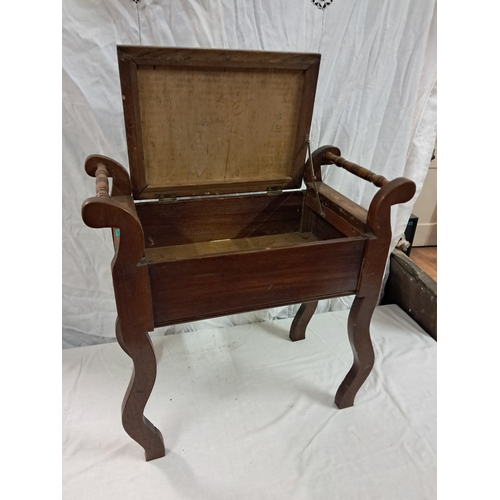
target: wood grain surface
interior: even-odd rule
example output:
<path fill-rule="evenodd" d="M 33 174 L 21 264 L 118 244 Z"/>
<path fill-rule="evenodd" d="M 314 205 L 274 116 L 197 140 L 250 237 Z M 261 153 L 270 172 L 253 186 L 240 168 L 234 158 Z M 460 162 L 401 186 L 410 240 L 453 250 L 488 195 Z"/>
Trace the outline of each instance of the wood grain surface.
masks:
<path fill-rule="evenodd" d="M 161 262 L 149 265 L 151 284 L 153 291 L 153 306 L 155 326 L 160 326 L 296 303 L 356 293 L 366 239 L 359 237 L 305 243 L 298 246 L 222 254 L 208 255 L 187 260 Z M 326 262 L 335 262 L 335 266 L 327 266 Z"/>

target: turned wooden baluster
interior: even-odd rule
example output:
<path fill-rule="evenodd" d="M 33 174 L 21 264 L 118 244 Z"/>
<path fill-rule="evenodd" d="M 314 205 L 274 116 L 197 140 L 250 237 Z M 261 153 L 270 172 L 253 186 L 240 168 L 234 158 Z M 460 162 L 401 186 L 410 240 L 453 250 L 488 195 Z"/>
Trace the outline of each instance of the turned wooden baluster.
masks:
<path fill-rule="evenodd" d="M 95 175 L 96 179 L 96 197 L 101 197 L 110 198 L 109 192 L 108 171 L 103 163 L 98 163 L 96 167 L 96 171 Z"/>
<path fill-rule="evenodd" d="M 331 164 L 334 164 L 367 181 L 372 183 L 378 187 L 383 187 L 389 182 L 386 178 L 352 162 L 348 161 L 344 158 L 331 152 L 326 152 L 325 157 L 324 155 L 325 160 Z"/>
<path fill-rule="evenodd" d="M 127 172 L 121 165 L 106 157 L 95 155 L 87 159 L 85 167 L 88 174 L 96 177 L 96 196 L 85 200 L 82 206 L 82 218 L 89 227 L 98 228 L 114 228 L 115 255 L 112 264 L 112 273 L 118 317 L 116 323 L 116 336 L 119 344 L 133 362 L 133 373 L 122 406 L 122 421 L 125 431 L 145 449 L 146 461 L 165 456 L 165 449 L 161 433 L 144 415 L 144 409 L 154 386 L 156 375 L 156 359 L 148 333 L 154 329 L 151 299 L 151 294 L 147 264 L 144 260 L 144 236 L 141 224 L 136 214 L 124 204 L 119 203 L 110 197 L 108 191 L 108 174 L 113 177 L 113 196 L 131 195 L 131 187 Z"/>
<path fill-rule="evenodd" d="M 307 183 L 313 181 L 322 182 L 321 166 L 334 164 L 367 181 L 372 183 L 378 187 L 384 187 L 389 181 L 383 176 L 375 173 L 366 168 L 349 161 L 342 157 L 339 148 L 332 146 L 323 146 L 314 151 L 310 160 L 307 161 L 304 167 L 304 179 Z M 310 169 L 310 162 L 313 166 L 314 177 Z"/>
<path fill-rule="evenodd" d="M 96 197 L 101 192 L 103 196 L 109 195 L 108 177 L 113 178 L 111 197 L 117 196 L 130 195 L 132 192 L 129 174 L 123 166 L 111 158 L 101 155 L 90 155 L 85 162 L 85 170 L 88 175 L 92 177 L 96 177 Z"/>

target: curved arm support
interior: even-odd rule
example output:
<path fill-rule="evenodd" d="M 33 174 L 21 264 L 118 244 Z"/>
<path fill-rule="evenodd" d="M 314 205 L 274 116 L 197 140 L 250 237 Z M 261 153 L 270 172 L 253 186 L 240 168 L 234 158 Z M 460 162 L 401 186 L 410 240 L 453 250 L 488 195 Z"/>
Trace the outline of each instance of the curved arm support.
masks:
<path fill-rule="evenodd" d="M 388 234 L 389 240 L 391 236 L 390 227 L 390 208 L 394 205 L 410 201 L 413 197 L 416 190 L 416 186 L 414 182 L 401 176 L 389 182 L 377 192 L 370 205 L 367 218 L 367 222 L 368 226 L 378 238 L 383 234 Z M 385 222 L 389 222 L 388 226 Z"/>
<path fill-rule="evenodd" d="M 144 235 L 141 223 L 136 215 L 130 209 L 114 200 L 100 197 L 93 197 L 84 201 L 82 205 L 82 218 L 86 225 L 92 228 L 119 228 L 117 243 L 118 244 L 112 266 L 131 265 L 135 266 L 144 255 Z"/>
<path fill-rule="evenodd" d="M 318 182 L 322 181 L 321 165 L 328 164 L 332 164 L 333 162 L 327 158 L 327 154 L 330 153 L 337 156 L 341 155 L 339 148 L 332 146 L 322 146 L 314 151 L 311 156 L 312 160 L 314 175 L 315 178 L 313 178 L 310 166 L 310 159 L 308 158 L 304 167 L 304 181 L 307 182 L 317 181 Z"/>
<path fill-rule="evenodd" d="M 127 325 L 126 330 L 143 332 L 152 331 L 154 326 L 150 285 L 147 264 L 143 261 L 144 251 L 144 235 L 141 223 L 136 215 L 125 206 L 112 199 L 95 197 L 85 200 L 82 206 L 82 217 L 86 225 L 93 228 L 115 228 L 115 254 L 111 265 L 117 310 L 122 328 Z"/>
<path fill-rule="evenodd" d="M 413 181 L 401 177 L 393 180 L 388 183 L 377 192 L 370 205 L 367 216 L 367 227 L 376 238 L 367 240 L 362 271 L 357 293 L 359 297 L 374 293 L 373 288 L 377 288 L 377 301 L 381 285 L 392 237 L 390 214 L 392 206 L 410 201 L 415 193 L 416 187 Z M 369 268 L 370 272 L 362 272 Z"/>
<path fill-rule="evenodd" d="M 85 170 L 88 175 L 92 177 L 96 176 L 97 165 L 100 163 L 104 164 L 110 177 L 112 177 L 113 181 L 111 196 L 131 195 L 132 191 L 130 178 L 128 172 L 121 164 L 110 158 L 102 155 L 89 155 L 85 161 Z"/>

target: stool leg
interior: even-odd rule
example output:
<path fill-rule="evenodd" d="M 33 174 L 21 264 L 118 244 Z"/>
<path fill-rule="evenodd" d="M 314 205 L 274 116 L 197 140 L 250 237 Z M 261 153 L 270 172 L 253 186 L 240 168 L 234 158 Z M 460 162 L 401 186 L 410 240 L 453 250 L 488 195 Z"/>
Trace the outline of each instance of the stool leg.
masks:
<path fill-rule="evenodd" d="M 303 303 L 296 314 L 291 326 L 290 331 L 289 337 L 292 341 L 296 341 L 305 339 L 305 334 L 307 326 L 317 307 L 318 301 Z"/>
<path fill-rule="evenodd" d="M 413 181 L 403 178 L 398 178 L 385 184 L 374 197 L 369 208 L 366 221 L 368 230 L 376 237 L 366 240 L 364 257 L 357 288 L 357 295 L 352 305 L 348 321 L 348 329 L 349 339 L 354 355 L 353 365 L 338 389 L 335 399 L 338 408 L 345 408 L 353 405 L 356 394 L 372 370 L 374 363 L 374 352 L 370 337 L 370 322 L 379 297 L 392 236 L 390 218 L 391 206 L 409 201 L 414 196 L 416 187 Z"/>
<path fill-rule="evenodd" d="M 143 412 L 153 388 L 156 377 L 156 359 L 149 335 L 145 333 L 141 335 L 136 334 L 125 337 L 117 319 L 116 326 L 116 337 L 123 350 L 132 358 L 134 367 L 131 379 L 122 404 L 122 425 L 129 436 L 145 449 L 146 462 L 165 456 L 165 448 L 161 432 L 144 416 Z"/>
<path fill-rule="evenodd" d="M 130 357 L 132 357 L 123 339 L 118 316 L 115 322 L 115 332 L 117 341 L 120 346 L 125 353 Z"/>
<path fill-rule="evenodd" d="M 356 297 L 351 308 L 348 320 L 348 334 L 354 357 L 354 361 L 350 370 L 339 387 L 335 397 L 335 403 L 339 409 L 347 408 L 353 405 L 356 394 L 369 375 L 374 365 L 374 352 L 370 337 L 370 323 L 377 300 L 370 297 Z"/>

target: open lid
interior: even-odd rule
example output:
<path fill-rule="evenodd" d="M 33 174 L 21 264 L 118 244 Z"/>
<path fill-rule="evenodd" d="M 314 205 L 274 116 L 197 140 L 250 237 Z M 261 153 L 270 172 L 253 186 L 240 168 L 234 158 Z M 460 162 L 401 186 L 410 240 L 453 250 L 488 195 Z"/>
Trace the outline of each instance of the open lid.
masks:
<path fill-rule="evenodd" d="M 301 186 L 306 152 L 306 142 L 311 122 L 320 58 L 319 54 L 126 46 L 118 46 L 118 56 L 133 195 L 137 200 L 171 195 L 182 196 L 263 191 L 269 188 L 296 188 Z"/>

